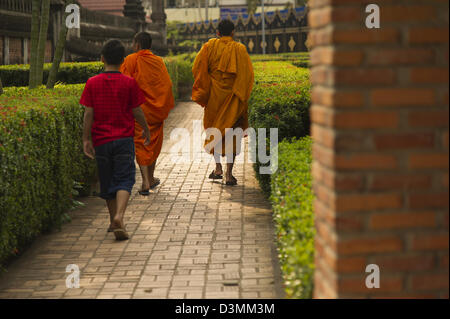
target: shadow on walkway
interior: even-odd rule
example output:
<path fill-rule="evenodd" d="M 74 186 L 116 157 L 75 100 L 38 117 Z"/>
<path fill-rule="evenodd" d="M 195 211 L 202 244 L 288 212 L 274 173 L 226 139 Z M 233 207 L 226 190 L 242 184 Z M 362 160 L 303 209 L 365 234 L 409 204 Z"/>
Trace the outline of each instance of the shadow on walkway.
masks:
<path fill-rule="evenodd" d="M 232 188 L 221 184 L 211 182 L 207 177 L 214 166 L 213 158 L 209 163 L 192 163 L 178 164 L 172 163 L 169 151 L 174 142 L 170 140 L 170 131 L 176 127 L 184 127 L 192 131 L 192 120 L 201 120 L 202 108 L 191 102 L 180 102 L 172 112 L 165 126 L 165 144 L 157 164 L 156 172 L 162 183 L 147 198 L 136 194 L 142 180 L 139 175 L 125 217 L 126 226 L 131 236 L 130 241 L 116 242 L 113 234 L 106 232 L 109 222 L 109 216 L 103 200 L 91 197 L 85 199 L 86 206 L 70 213 L 73 221 L 62 226 L 61 230 L 39 237 L 23 255 L 9 265 L 6 273 L 0 275 L 0 298 L 233 298 L 283 298 L 281 278 L 274 241 L 274 232 L 271 207 L 260 191 L 251 164 L 236 164 L 236 175 L 240 184 Z M 80 288 L 66 288 L 66 267 L 70 264 L 77 265 L 80 271 Z"/>

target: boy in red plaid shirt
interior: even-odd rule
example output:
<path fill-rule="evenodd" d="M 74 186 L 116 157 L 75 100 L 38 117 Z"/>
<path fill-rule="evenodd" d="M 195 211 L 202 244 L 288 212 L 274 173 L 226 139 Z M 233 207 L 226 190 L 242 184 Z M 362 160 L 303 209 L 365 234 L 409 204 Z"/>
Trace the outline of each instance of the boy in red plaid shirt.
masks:
<path fill-rule="evenodd" d="M 125 48 L 119 40 L 109 40 L 102 49 L 102 61 L 105 65 L 104 72 L 89 79 L 83 92 L 80 103 L 85 106 L 83 137 L 83 144 L 84 152 L 89 158 L 96 159 L 101 189 L 100 197 L 106 200 L 110 216 L 110 226 L 108 231 L 113 231 L 117 240 L 124 240 L 130 238 L 124 227 L 123 218 L 135 180 L 135 165 L 134 132 L 135 119 L 144 128 L 143 137 L 148 145 L 150 141 L 150 132 L 140 105 L 145 102 L 144 96 L 134 79 L 121 74 L 119 70 L 125 56 Z"/>

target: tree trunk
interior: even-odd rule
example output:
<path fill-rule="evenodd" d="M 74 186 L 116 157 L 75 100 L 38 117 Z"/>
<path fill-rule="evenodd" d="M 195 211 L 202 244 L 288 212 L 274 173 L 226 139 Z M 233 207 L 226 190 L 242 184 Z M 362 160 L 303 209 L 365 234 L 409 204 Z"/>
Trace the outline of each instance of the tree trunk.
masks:
<path fill-rule="evenodd" d="M 66 25 L 66 21 L 67 13 L 63 15 L 62 24 L 57 45 L 55 52 L 53 61 L 51 69 L 48 77 L 47 86 L 46 84 L 47 89 L 53 89 L 54 85 L 56 81 L 57 75 L 62 57 L 64 52 L 68 30 L 67 26 Z M 65 3 L 67 4 L 67 0 Z"/>
<path fill-rule="evenodd" d="M 36 86 L 42 85 L 43 79 L 43 69 L 44 65 L 45 53 L 47 39 L 49 20 L 50 0 L 42 0 L 41 16 L 40 31 L 39 35 L 38 52 L 36 72 Z"/>
<path fill-rule="evenodd" d="M 36 69 L 37 63 L 39 34 L 40 14 L 40 0 L 33 0 L 32 5 L 32 13 L 31 36 L 31 48 L 29 79 L 29 89 L 36 87 Z"/>

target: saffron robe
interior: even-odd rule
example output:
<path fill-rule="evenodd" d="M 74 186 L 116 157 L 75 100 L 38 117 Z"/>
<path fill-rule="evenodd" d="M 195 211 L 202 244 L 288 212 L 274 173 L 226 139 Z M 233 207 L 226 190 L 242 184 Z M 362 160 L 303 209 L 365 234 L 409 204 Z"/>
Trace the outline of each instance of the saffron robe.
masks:
<path fill-rule="evenodd" d="M 221 142 L 222 146 L 221 155 L 225 156 L 225 129 L 241 127 L 244 130 L 248 128 L 248 102 L 253 87 L 254 77 L 253 68 L 250 58 L 244 45 L 235 41 L 229 36 L 222 36 L 224 37 L 211 39 L 205 43 L 196 57 L 194 63 L 192 70 L 194 77 L 194 81 L 192 93 L 192 100 L 204 107 L 204 115 L 203 119 L 204 129 L 212 128 L 216 128 L 222 133 L 222 141 L 215 141 L 213 135 L 205 140 L 205 149 L 211 153 L 215 152 L 213 148 Z M 234 137 L 233 142 L 233 152 L 236 156 L 236 141 Z M 216 153 L 220 153 L 220 149 L 215 149 Z"/>
<path fill-rule="evenodd" d="M 149 166 L 153 164 L 160 154 L 163 142 L 163 131 L 164 121 L 168 116 L 170 111 L 174 106 L 174 99 L 172 89 L 172 83 L 168 72 L 164 62 L 161 57 L 155 55 L 149 50 L 141 50 L 136 53 L 127 56 L 120 69 L 120 72 L 135 79 L 138 85 L 144 94 L 146 101 L 141 107 L 145 115 L 151 134 L 150 144 L 146 146 L 142 137 L 143 129 L 136 121 L 135 126 L 135 134 L 134 139 L 135 145 L 136 159 L 139 165 L 144 166 Z"/>

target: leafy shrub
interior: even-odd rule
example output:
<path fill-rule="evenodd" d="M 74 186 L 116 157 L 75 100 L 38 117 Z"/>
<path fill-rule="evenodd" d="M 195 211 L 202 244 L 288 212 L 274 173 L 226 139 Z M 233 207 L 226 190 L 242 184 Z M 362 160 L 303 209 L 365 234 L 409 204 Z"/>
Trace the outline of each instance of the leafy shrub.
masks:
<path fill-rule="evenodd" d="M 61 82 L 67 84 L 74 84 L 85 83 L 89 78 L 102 72 L 103 70 L 103 63 L 99 62 L 86 62 L 84 63 L 61 63 L 57 77 L 57 82 Z M 4 87 L 9 87 L 14 86 L 18 87 L 23 86 L 28 86 L 29 78 L 29 65 L 5 65 L 0 67 L 0 75 Z M 46 83 L 51 66 L 51 63 L 44 64 L 44 83 Z"/>
<path fill-rule="evenodd" d="M 199 52 L 193 52 L 189 53 L 185 53 L 177 55 L 176 57 L 183 60 L 188 61 L 192 63 L 193 63 L 198 53 Z M 200 51 L 200 48 L 199 49 Z"/>
<path fill-rule="evenodd" d="M 280 262 L 286 287 L 287 298 L 311 298 L 313 289 L 314 255 L 314 227 L 313 204 L 314 195 L 312 189 L 311 166 L 312 159 L 311 150 L 312 140 L 308 137 L 300 139 L 286 140 L 279 144 L 279 166 L 277 172 L 273 175 L 271 185 L 272 191 L 271 200 L 274 211 L 274 216 L 277 232 Z"/>
<path fill-rule="evenodd" d="M 271 54 L 261 55 L 251 55 L 252 62 L 273 61 L 285 61 L 290 63 L 295 66 L 305 68 L 309 67 L 309 52 L 296 52 L 292 53 Z"/>
<path fill-rule="evenodd" d="M 253 63 L 254 70 L 255 74 L 255 84 L 257 85 L 261 83 L 286 83 L 309 82 L 309 70 L 304 68 L 299 68 L 292 65 L 291 63 L 283 61 L 272 61 L 270 62 L 257 62 Z"/>
<path fill-rule="evenodd" d="M 194 81 L 192 73 L 192 63 L 187 57 L 189 56 L 184 54 L 171 57 L 167 57 L 164 59 L 170 76 L 172 81 L 175 99 L 180 99 L 180 91 L 187 87 L 188 87 L 190 90 Z"/>
<path fill-rule="evenodd" d="M 203 44 L 203 42 L 196 40 L 185 40 L 178 43 L 179 46 L 189 47 L 195 49 L 195 50 L 199 50 Z"/>
<path fill-rule="evenodd" d="M 278 128 L 279 141 L 285 138 L 298 137 L 302 137 L 308 135 L 310 130 L 309 111 L 310 98 L 309 93 L 309 84 L 283 83 L 274 83 L 272 84 L 265 84 L 257 85 L 254 90 L 250 100 L 249 120 L 254 128 Z"/>
<path fill-rule="evenodd" d="M 192 62 L 191 62 L 187 60 L 183 60 L 179 59 L 177 62 L 178 66 L 178 78 L 179 84 L 186 86 L 192 86 L 194 81 L 193 75 L 192 72 Z"/>
<path fill-rule="evenodd" d="M 254 63 L 255 79 L 255 85 L 249 103 L 249 122 L 250 126 L 256 129 L 261 128 L 278 128 L 278 140 L 281 141 L 286 138 L 299 137 L 303 137 L 309 134 L 310 128 L 309 108 L 310 106 L 310 93 L 309 70 L 298 68 L 287 62 L 258 62 Z M 263 175 L 259 175 L 259 160 L 255 165 L 256 175 L 260 183 L 262 189 L 267 196 L 270 192 L 270 180 L 271 176 L 267 174 Z"/>
<path fill-rule="evenodd" d="M 165 58 L 164 61 L 170 77 L 172 82 L 172 88 L 174 99 L 177 100 L 179 96 L 178 91 L 178 67 L 177 62 L 175 59 L 171 58 Z"/>
<path fill-rule="evenodd" d="M 85 63 L 61 63 L 61 65 L 57 77 L 57 82 L 68 84 L 80 84 L 85 83 L 89 78 L 103 72 L 103 63 L 99 62 L 87 62 Z M 191 73 L 192 64 L 189 61 L 182 58 L 164 58 L 165 63 L 172 81 L 174 97 L 178 98 L 178 83 L 187 83 L 192 86 L 193 80 Z M 4 87 L 24 87 L 28 86 L 29 72 L 29 65 L 6 65 L 4 66 L 0 66 L 0 76 Z M 46 83 L 51 64 L 44 64 L 44 83 Z"/>
<path fill-rule="evenodd" d="M 6 259 L 14 254 L 38 234 L 60 224 L 65 213 L 71 206 L 74 181 L 88 183 L 92 181 L 95 175 L 95 162 L 84 156 L 81 142 L 83 109 L 78 103 L 84 85 L 59 86 L 52 90 L 41 88 L 30 90 L 23 88 L 7 88 L 0 98 L 0 247 L 0 264 L 4 263 Z"/>

